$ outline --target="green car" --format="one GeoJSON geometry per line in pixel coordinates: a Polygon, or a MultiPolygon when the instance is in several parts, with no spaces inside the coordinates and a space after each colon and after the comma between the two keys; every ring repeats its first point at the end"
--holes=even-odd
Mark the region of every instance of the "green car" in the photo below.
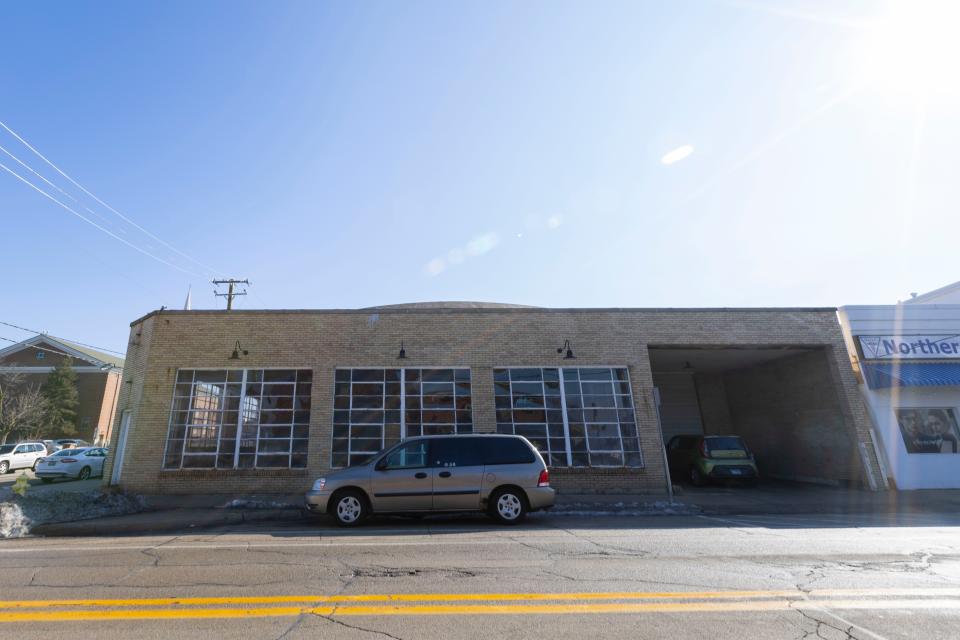
{"type": "Polygon", "coordinates": [[[754,457],[741,438],[733,435],[716,436],[683,435],[672,437],[667,446],[668,463],[672,479],[686,479],[696,486],[701,486],[710,480],[739,480],[754,483],[759,475],[754,457]]]}

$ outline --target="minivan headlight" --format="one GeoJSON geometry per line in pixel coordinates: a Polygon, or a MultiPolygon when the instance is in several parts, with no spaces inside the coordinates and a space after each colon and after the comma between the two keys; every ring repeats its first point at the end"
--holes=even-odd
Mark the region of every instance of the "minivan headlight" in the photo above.
{"type": "Polygon", "coordinates": [[[326,482],[326,478],[318,478],[313,484],[312,491],[321,491],[324,489],[326,482]]]}

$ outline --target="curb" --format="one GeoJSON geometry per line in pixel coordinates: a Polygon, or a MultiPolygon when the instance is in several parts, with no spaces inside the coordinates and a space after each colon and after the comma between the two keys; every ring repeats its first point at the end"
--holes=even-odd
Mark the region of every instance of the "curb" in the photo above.
{"type": "Polygon", "coordinates": [[[278,521],[293,521],[306,519],[306,514],[300,509],[285,509],[248,510],[230,509],[203,510],[199,509],[181,510],[179,514],[166,511],[149,511],[129,515],[68,522],[39,524],[30,528],[31,535],[47,537],[81,537],[135,534],[145,535],[155,533],[190,532],[249,522],[278,521]]]}

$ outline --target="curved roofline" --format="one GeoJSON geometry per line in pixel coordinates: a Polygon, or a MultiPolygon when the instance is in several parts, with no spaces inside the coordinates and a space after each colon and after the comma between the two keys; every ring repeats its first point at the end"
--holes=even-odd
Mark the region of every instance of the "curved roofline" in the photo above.
{"type": "Polygon", "coordinates": [[[402,309],[509,309],[522,308],[533,309],[540,308],[535,306],[518,304],[478,301],[426,301],[422,302],[403,303],[386,305],[380,305],[361,308],[361,310],[402,309]]]}
{"type": "Polygon", "coordinates": [[[527,313],[531,314],[544,313],[552,314],[559,313],[707,313],[837,313],[837,307],[663,307],[563,308],[529,307],[469,308],[405,308],[372,307],[357,309],[248,309],[228,311],[224,309],[190,310],[180,310],[166,309],[152,311],[129,323],[131,327],[157,315],[255,315],[278,314],[347,315],[368,315],[372,313],[407,314],[465,314],[527,313]]]}

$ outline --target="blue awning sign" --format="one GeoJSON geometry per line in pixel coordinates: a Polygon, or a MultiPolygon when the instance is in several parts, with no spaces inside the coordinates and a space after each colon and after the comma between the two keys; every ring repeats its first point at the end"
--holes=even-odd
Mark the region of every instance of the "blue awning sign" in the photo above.
{"type": "Polygon", "coordinates": [[[930,386],[960,386],[960,363],[949,362],[927,363],[912,363],[894,362],[892,363],[861,363],[861,369],[867,385],[871,389],[880,389],[897,387],[930,386]]]}

